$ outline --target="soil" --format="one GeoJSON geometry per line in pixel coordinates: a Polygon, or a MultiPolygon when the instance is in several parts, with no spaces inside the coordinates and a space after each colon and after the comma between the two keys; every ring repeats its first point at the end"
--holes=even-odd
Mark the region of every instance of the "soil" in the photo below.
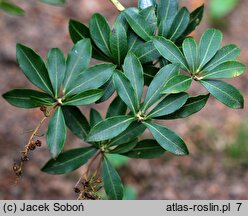
{"type": "MultiPolygon", "coordinates": [[[[186,157],[177,157],[167,153],[158,159],[150,160],[129,160],[128,164],[119,169],[121,175],[125,184],[133,186],[137,191],[137,199],[248,199],[248,163],[238,163],[225,153],[226,146],[234,142],[239,126],[247,120],[247,110],[231,110],[223,105],[211,96],[207,105],[201,112],[183,120],[169,121],[163,123],[173,129],[187,142],[191,154],[186,157]]],[[[0,30],[1,34],[0,47],[0,94],[17,87],[36,88],[30,84],[17,66],[15,58],[15,43],[22,43],[33,48],[45,58],[49,49],[53,47],[59,47],[66,53],[72,45],[68,32],[68,19],[73,18],[88,24],[90,16],[96,12],[102,13],[112,23],[118,12],[107,0],[97,0],[85,1],[79,0],[69,1],[65,7],[56,7],[43,4],[33,0],[21,1],[14,1],[24,8],[27,16],[21,17],[14,17],[0,12],[0,30]]],[[[43,173],[39,170],[50,157],[45,145],[33,153],[25,169],[24,176],[16,186],[12,166],[14,161],[19,159],[20,153],[28,139],[28,131],[36,125],[42,115],[38,109],[28,110],[15,108],[0,98],[0,199],[76,199],[73,189],[82,169],[67,175],[54,176],[43,173]]],[[[227,17],[220,22],[216,23],[211,22],[208,15],[208,6],[202,25],[194,32],[194,36],[199,39],[200,35],[207,27],[216,26],[221,27],[224,33],[223,44],[234,43],[241,47],[242,51],[239,59],[247,65],[248,61],[248,15],[248,1],[241,1],[236,9],[227,17]]],[[[242,90],[246,100],[248,95],[248,76],[245,75],[230,82],[242,90]]],[[[68,133],[66,148],[84,146],[85,143],[68,133]]],[[[202,2],[182,0],[182,5],[186,5],[192,9],[202,2]]],[[[93,106],[104,114],[107,103],[93,106]]],[[[191,93],[196,94],[205,91],[196,84],[191,93]]],[[[126,6],[135,6],[135,0],[124,1],[126,6]]],[[[81,109],[88,116],[90,107],[81,109]]],[[[151,136],[147,131],[143,137],[151,136]]],[[[41,141],[45,142],[43,136],[41,141]]]]}

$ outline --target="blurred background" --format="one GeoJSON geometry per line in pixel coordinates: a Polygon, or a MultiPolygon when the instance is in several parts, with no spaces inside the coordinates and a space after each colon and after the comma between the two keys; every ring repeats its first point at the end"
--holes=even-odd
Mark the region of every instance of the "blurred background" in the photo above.
{"type": "MultiPolygon", "coordinates": [[[[230,82],[243,91],[246,101],[244,110],[232,110],[226,107],[212,97],[202,111],[188,118],[174,121],[165,121],[164,124],[173,129],[187,142],[191,154],[186,157],[177,157],[167,153],[158,159],[148,160],[137,160],[120,157],[113,159],[126,187],[125,194],[125,199],[248,199],[248,112],[246,108],[248,92],[248,74],[234,79],[230,82]]],[[[111,24],[118,12],[113,5],[106,0],[68,0],[65,6],[59,7],[43,4],[34,0],[11,0],[26,10],[26,15],[22,17],[14,17],[0,11],[0,95],[11,89],[20,87],[35,88],[26,79],[17,66],[15,56],[15,43],[22,43],[34,49],[45,58],[49,49],[53,47],[60,47],[66,54],[72,45],[68,31],[68,21],[71,17],[87,24],[92,13],[99,12],[106,16],[111,24]]],[[[27,141],[29,134],[25,133],[36,125],[42,115],[38,109],[28,110],[12,107],[0,97],[0,199],[77,199],[73,191],[73,187],[80,175],[80,169],[68,175],[54,176],[43,173],[39,170],[50,157],[45,145],[33,153],[30,161],[25,168],[25,172],[19,184],[15,185],[15,177],[12,171],[12,164],[20,157],[20,153],[27,141]]],[[[203,22],[193,34],[198,40],[205,28],[212,27],[222,29],[224,36],[223,44],[234,43],[241,47],[242,51],[239,59],[247,65],[248,61],[248,0],[181,0],[180,4],[188,7],[191,11],[203,3],[206,5],[203,22]]],[[[74,136],[68,130],[68,136],[66,148],[78,147],[86,145],[74,136]]],[[[121,1],[125,7],[136,6],[137,0],[127,0],[121,1]]],[[[108,102],[93,107],[104,115],[108,102]]],[[[202,90],[197,84],[190,93],[195,94],[202,90]]],[[[87,117],[90,107],[81,109],[87,117]]],[[[147,131],[143,137],[151,136],[147,131]]]]}

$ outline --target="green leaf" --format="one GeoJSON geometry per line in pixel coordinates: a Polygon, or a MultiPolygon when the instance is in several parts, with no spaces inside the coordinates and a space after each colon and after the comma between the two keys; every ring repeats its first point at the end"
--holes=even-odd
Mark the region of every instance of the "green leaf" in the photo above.
{"type": "Polygon", "coordinates": [[[189,153],[186,145],[182,139],[174,132],[163,126],[150,122],[143,122],[147,127],[150,131],[157,142],[166,150],[176,155],[186,155],[189,153]]]}
{"type": "Polygon", "coordinates": [[[113,28],[110,34],[110,47],[112,55],[112,57],[117,65],[121,65],[127,53],[128,49],[127,38],[127,34],[125,29],[122,24],[118,21],[115,21],[113,28]]]}
{"type": "Polygon", "coordinates": [[[137,137],[136,139],[135,139],[131,141],[118,146],[112,150],[111,149],[109,153],[114,154],[121,154],[131,151],[136,145],[138,141],[137,137]]]}
{"type": "Polygon", "coordinates": [[[71,38],[74,43],[76,43],[81,40],[85,38],[89,38],[91,39],[92,47],[92,57],[96,59],[104,61],[111,62],[111,59],[105,55],[102,51],[98,49],[91,38],[89,28],[82,23],[78,21],[74,20],[70,20],[69,23],[69,31],[71,38]]]}
{"type": "Polygon", "coordinates": [[[219,19],[224,17],[228,15],[230,12],[234,10],[234,9],[240,1],[238,0],[225,0],[225,4],[220,0],[211,0],[209,5],[210,13],[211,17],[215,19],[219,19]]]}
{"type": "Polygon", "coordinates": [[[67,90],[66,97],[69,96],[91,89],[95,89],[100,87],[108,81],[112,75],[114,70],[116,66],[112,64],[98,64],[100,65],[95,65],[87,69],[81,73],[80,74],[75,81],[71,87],[67,90]]]}
{"type": "Polygon", "coordinates": [[[184,33],[184,36],[186,36],[195,30],[195,29],[200,23],[203,17],[204,7],[204,5],[201,5],[201,6],[195,9],[190,15],[190,21],[188,26],[184,33]]]}
{"type": "Polygon", "coordinates": [[[65,63],[65,59],[63,54],[60,49],[54,48],[49,51],[47,61],[47,66],[48,72],[53,89],[55,97],[57,98],[58,97],[61,85],[64,79],[66,67],[65,63]]]}
{"type": "Polygon", "coordinates": [[[98,150],[92,147],[86,147],[84,148],[78,148],[69,150],[62,153],[55,159],[57,160],[52,159],[47,162],[41,170],[44,172],[55,175],[64,174],[69,173],[77,169],[88,162],[88,161],[97,151],[98,150]]]}
{"type": "Polygon", "coordinates": [[[30,97],[32,101],[36,104],[38,104],[48,106],[53,106],[55,102],[56,101],[52,98],[45,98],[46,99],[34,96],[32,96],[30,97]],[[50,101],[48,100],[50,99],[50,101]]]}
{"type": "Polygon", "coordinates": [[[42,105],[41,103],[33,100],[32,97],[35,97],[40,98],[50,103],[51,103],[55,102],[53,98],[49,95],[45,93],[29,89],[14,89],[2,95],[3,98],[9,103],[14,106],[21,108],[33,108],[38,107],[42,105]]]}
{"type": "Polygon", "coordinates": [[[105,84],[101,86],[101,88],[104,92],[103,96],[97,101],[96,102],[96,103],[100,103],[104,102],[110,98],[114,93],[115,92],[115,88],[113,83],[112,76],[105,84]]]}
{"type": "Polygon", "coordinates": [[[126,115],[127,116],[117,116],[108,118],[100,122],[92,128],[90,132],[89,131],[88,139],[86,139],[90,142],[101,141],[113,138],[118,135],[126,129],[135,119],[134,117],[126,115]]]}
{"type": "Polygon", "coordinates": [[[151,62],[157,59],[161,56],[160,54],[155,47],[153,42],[152,41],[148,41],[148,42],[141,44],[134,49],[134,53],[138,58],[142,64],[149,62],[151,62]]]}
{"type": "Polygon", "coordinates": [[[200,80],[200,83],[218,100],[227,106],[234,109],[242,109],[244,105],[244,99],[240,91],[233,86],[225,82],[217,80],[200,80]]]}
{"type": "Polygon", "coordinates": [[[48,126],[48,128],[46,136],[46,140],[48,147],[49,150],[51,154],[54,159],[60,154],[64,147],[65,142],[66,138],[66,127],[64,118],[61,107],[58,107],[53,115],[50,120],[48,126]]]}
{"type": "Polygon", "coordinates": [[[178,75],[173,77],[167,82],[162,90],[162,94],[166,94],[173,93],[173,94],[182,92],[187,90],[190,86],[192,82],[192,78],[188,76],[184,75],[178,75]]]}
{"type": "Polygon", "coordinates": [[[205,71],[201,73],[200,72],[201,79],[218,78],[231,78],[239,76],[244,73],[245,69],[246,69],[245,65],[237,61],[228,61],[219,65],[213,69],[209,71],[205,71]]]}
{"type": "Polygon", "coordinates": [[[183,7],[178,13],[174,19],[174,20],[171,26],[169,33],[169,38],[171,41],[175,41],[183,34],[187,27],[189,23],[190,19],[190,14],[187,8],[183,7]]]}
{"type": "Polygon", "coordinates": [[[170,26],[174,18],[177,13],[178,9],[178,0],[161,0],[158,5],[158,24],[162,22],[163,20],[167,21],[168,26],[170,26]]]}
{"type": "Polygon", "coordinates": [[[25,11],[21,8],[14,4],[10,3],[6,1],[1,1],[0,4],[0,10],[2,10],[12,15],[19,16],[21,16],[25,15],[25,11]]]}
{"type": "Polygon", "coordinates": [[[153,30],[147,23],[145,19],[142,15],[141,16],[136,8],[129,8],[124,11],[124,13],[125,17],[130,26],[136,34],[140,36],[143,40],[148,41],[150,40],[153,35],[153,30]]]}
{"type": "Polygon", "coordinates": [[[143,9],[147,8],[151,6],[156,7],[156,0],[139,0],[138,3],[138,5],[139,9],[143,9]]]}
{"type": "Polygon", "coordinates": [[[53,92],[52,87],[46,67],[41,57],[31,49],[23,45],[17,43],[16,48],[16,55],[19,66],[22,70],[25,75],[30,81],[32,83],[38,87],[53,96],[53,92]]]}
{"type": "Polygon", "coordinates": [[[150,159],[157,158],[166,152],[166,150],[159,145],[157,141],[149,139],[145,140],[143,140],[137,143],[135,147],[131,150],[122,154],[126,156],[131,158],[142,159],[150,159]]]}
{"type": "Polygon", "coordinates": [[[203,69],[203,71],[209,71],[216,67],[217,66],[227,61],[235,60],[236,58],[240,53],[240,48],[233,44],[231,44],[223,47],[219,50],[218,51],[214,57],[209,61],[203,69]]]}
{"type": "Polygon", "coordinates": [[[198,46],[196,42],[193,38],[186,38],[183,42],[182,46],[185,58],[186,58],[188,65],[189,68],[192,73],[195,73],[197,71],[199,64],[199,50],[198,46]]]}
{"type": "Polygon", "coordinates": [[[92,108],[90,110],[90,125],[92,129],[96,124],[97,124],[103,120],[101,114],[96,110],[92,108]]]}
{"type": "Polygon", "coordinates": [[[70,106],[83,106],[88,105],[95,102],[100,99],[103,95],[103,91],[100,89],[90,89],[77,94],[73,96],[68,98],[64,101],[63,100],[63,105],[70,106]]]}
{"type": "Polygon", "coordinates": [[[150,84],[157,73],[158,73],[159,69],[159,68],[153,66],[149,66],[148,64],[148,66],[144,65],[143,67],[144,75],[144,82],[146,86],[150,86],[150,84]]]}
{"type": "Polygon", "coordinates": [[[136,138],[144,132],[146,128],[144,125],[139,122],[134,122],[130,124],[127,129],[120,134],[114,138],[109,142],[108,146],[112,146],[121,145],[125,143],[133,141],[136,138]]]}
{"type": "Polygon", "coordinates": [[[219,30],[213,29],[207,29],[203,34],[200,40],[199,46],[200,54],[200,64],[199,69],[203,68],[209,61],[209,60],[213,58],[214,54],[215,55],[219,48],[222,40],[222,34],[219,30]]]}
{"type": "Polygon", "coordinates": [[[123,69],[124,73],[129,80],[134,90],[134,93],[138,102],[140,102],[142,96],[144,84],[143,69],[141,64],[138,58],[132,53],[128,53],[124,61],[123,69]]]}
{"type": "Polygon", "coordinates": [[[105,156],[103,160],[102,171],[102,175],[104,186],[105,191],[107,195],[110,200],[119,200],[123,198],[123,186],[120,177],[109,161],[105,156]]]}
{"type": "Polygon", "coordinates": [[[154,44],[156,48],[163,57],[168,60],[172,63],[176,64],[180,64],[180,65],[184,70],[188,71],[187,63],[186,60],[181,52],[177,46],[171,41],[161,37],[157,37],[153,39],[154,44]]]}
{"type": "Polygon", "coordinates": [[[150,27],[152,32],[153,32],[153,36],[155,34],[157,25],[157,19],[155,10],[156,9],[152,6],[149,7],[144,9],[139,12],[141,13],[139,13],[145,20],[150,27]]]}
{"type": "Polygon", "coordinates": [[[125,115],[127,110],[127,106],[126,105],[119,96],[116,96],[116,97],[111,103],[108,108],[107,112],[106,117],[107,118],[120,115],[125,115]]]}
{"type": "Polygon", "coordinates": [[[81,112],[79,108],[72,106],[62,106],[62,109],[66,125],[70,129],[72,133],[78,137],[83,140],[85,140],[90,128],[89,124],[86,118],[81,112]]]}
{"type": "Polygon", "coordinates": [[[111,52],[109,40],[111,31],[108,23],[106,19],[101,15],[97,13],[91,17],[89,26],[90,32],[91,37],[92,39],[96,45],[103,53],[109,57],[112,57],[111,52]]]}
{"type": "Polygon", "coordinates": [[[145,43],[133,30],[129,29],[128,30],[128,35],[127,33],[128,41],[128,49],[130,53],[130,51],[134,52],[134,50],[137,50],[137,47],[141,47],[139,46],[145,43]]]}
{"type": "Polygon", "coordinates": [[[57,5],[61,5],[66,3],[66,1],[64,0],[40,0],[40,1],[48,4],[57,5]]]}
{"type": "Polygon", "coordinates": [[[128,163],[128,158],[125,156],[117,154],[112,154],[106,153],[105,155],[106,157],[115,169],[118,169],[122,167],[128,163]]]}
{"type": "Polygon", "coordinates": [[[198,112],[205,106],[209,97],[209,94],[205,94],[207,95],[200,95],[188,98],[187,102],[178,110],[171,114],[160,117],[158,118],[160,119],[164,119],[168,120],[173,119],[185,118],[198,112]]]}
{"type": "Polygon", "coordinates": [[[64,86],[63,93],[67,94],[69,90],[73,88],[75,84],[75,81],[77,81],[79,74],[86,69],[89,65],[91,58],[92,47],[89,39],[82,39],[73,46],[68,55],[66,63],[66,73],[64,81],[64,86]]]}
{"type": "Polygon", "coordinates": [[[160,69],[160,70],[155,76],[150,85],[147,91],[142,107],[142,111],[144,112],[151,106],[156,102],[163,96],[161,93],[162,89],[169,79],[179,74],[179,65],[169,64],[160,69]]]}
{"type": "Polygon", "coordinates": [[[132,87],[130,82],[128,79],[122,72],[116,71],[113,76],[114,84],[116,90],[120,98],[123,100],[133,113],[137,113],[136,112],[139,108],[139,103],[136,96],[135,95],[133,87],[132,87]]]}
{"type": "Polygon", "coordinates": [[[147,118],[152,118],[167,115],[172,113],[181,108],[186,102],[188,98],[189,97],[187,93],[181,93],[177,94],[173,94],[169,95],[164,99],[148,114],[147,118]]]}

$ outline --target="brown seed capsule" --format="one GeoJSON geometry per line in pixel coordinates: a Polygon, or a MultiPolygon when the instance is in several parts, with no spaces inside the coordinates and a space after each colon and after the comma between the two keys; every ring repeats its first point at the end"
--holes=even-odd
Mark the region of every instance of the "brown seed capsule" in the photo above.
{"type": "Polygon", "coordinates": [[[78,187],[74,187],[74,192],[76,193],[80,193],[81,192],[79,188],[78,187]]]}
{"type": "Polygon", "coordinates": [[[41,107],[40,105],[40,109],[43,113],[44,112],[47,110],[47,107],[43,105],[41,107]]]}
{"type": "Polygon", "coordinates": [[[27,155],[25,155],[21,157],[21,159],[23,162],[28,161],[29,161],[29,159],[27,155]]]}
{"type": "Polygon", "coordinates": [[[19,171],[16,171],[15,175],[16,173],[16,176],[20,177],[22,175],[22,171],[21,170],[17,170],[19,171]]]}
{"type": "Polygon", "coordinates": [[[19,164],[18,166],[15,162],[13,166],[13,171],[15,172],[19,170],[20,169],[19,164]]]}
{"type": "Polygon", "coordinates": [[[35,150],[36,146],[35,144],[30,143],[30,145],[28,147],[29,150],[35,150]]]}
{"type": "Polygon", "coordinates": [[[37,147],[41,147],[42,143],[40,140],[37,140],[35,143],[35,144],[37,147]]]}

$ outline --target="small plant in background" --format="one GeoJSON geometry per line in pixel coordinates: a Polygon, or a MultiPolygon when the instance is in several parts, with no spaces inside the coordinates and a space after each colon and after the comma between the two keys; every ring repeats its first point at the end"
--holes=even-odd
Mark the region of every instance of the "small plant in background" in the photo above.
{"type": "Polygon", "coordinates": [[[7,92],[3,96],[10,104],[23,108],[31,108],[40,107],[44,116],[34,130],[22,154],[20,164],[15,164],[13,169],[19,178],[23,171],[23,165],[28,159],[28,152],[41,144],[39,140],[39,130],[44,121],[50,118],[46,135],[46,141],[52,157],[41,170],[51,174],[62,174],[69,173],[86,164],[86,170],[81,176],[74,188],[78,195],[78,199],[100,199],[99,192],[103,187],[109,199],[122,199],[124,192],[121,179],[111,161],[111,155],[122,155],[129,158],[146,159],[157,158],[166,152],[170,152],[176,155],[188,155],[188,149],[184,141],[173,131],[161,124],[155,123],[157,119],[164,120],[185,118],[201,110],[205,105],[210,95],[229,107],[235,109],[243,108],[243,97],[239,90],[233,86],[218,79],[237,77],[245,71],[245,66],[236,59],[241,50],[235,45],[228,45],[221,48],[222,34],[219,30],[213,29],[206,30],[200,40],[199,44],[189,35],[199,24],[203,15],[203,5],[190,13],[185,7],[179,8],[177,1],[162,0],[158,2],[154,0],[139,0],[137,8],[124,8],[118,1],[110,0],[120,11],[111,29],[105,18],[99,14],[94,14],[91,18],[88,26],[75,20],[69,20],[69,30],[72,40],[75,44],[70,51],[66,59],[59,49],[50,49],[46,63],[31,49],[23,45],[17,44],[17,59],[20,67],[28,79],[42,91],[22,89],[17,89],[7,92]],[[114,94],[114,98],[109,106],[104,117],[95,109],[91,109],[89,118],[85,117],[78,107],[103,102],[109,99],[114,94]],[[86,142],[89,146],[63,151],[66,138],[66,126],[70,129],[74,135],[86,142]],[[186,92],[193,82],[198,82],[204,86],[209,93],[191,96],[186,92]],[[146,129],[150,131],[154,139],[139,139],[146,129]],[[106,63],[88,66],[92,57],[106,63]],[[148,91],[144,91],[146,85],[148,91]]]}
{"type": "MultiPolygon", "coordinates": [[[[20,16],[21,16],[25,15],[25,11],[21,8],[15,4],[14,5],[11,1],[7,0],[0,0],[0,10],[1,10],[11,15],[20,16]]],[[[60,5],[65,3],[65,0],[40,0],[41,2],[50,4],[55,5],[60,5]]]]}

